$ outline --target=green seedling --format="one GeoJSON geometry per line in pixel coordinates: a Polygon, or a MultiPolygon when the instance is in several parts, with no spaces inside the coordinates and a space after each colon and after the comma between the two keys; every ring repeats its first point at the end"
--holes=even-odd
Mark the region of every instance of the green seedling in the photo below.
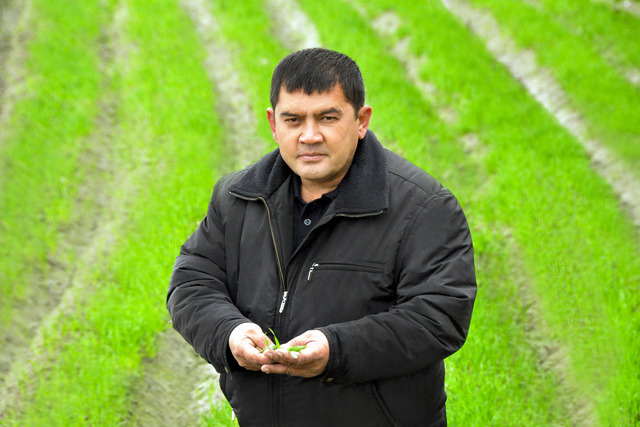
{"type": "MultiPolygon", "coordinates": [[[[261,352],[269,350],[278,350],[281,346],[274,331],[270,328],[267,329],[272,333],[275,344],[270,345],[265,332],[265,340],[266,346],[261,352]]],[[[288,351],[291,352],[293,357],[296,358],[299,356],[296,354],[306,348],[305,344],[300,346],[293,346],[288,348],[288,351]]]]}

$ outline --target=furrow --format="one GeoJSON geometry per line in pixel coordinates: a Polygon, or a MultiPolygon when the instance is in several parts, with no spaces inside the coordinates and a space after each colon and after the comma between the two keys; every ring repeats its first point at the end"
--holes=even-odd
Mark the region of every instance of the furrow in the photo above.
{"type": "Polygon", "coordinates": [[[624,206],[628,209],[633,220],[640,228],[640,183],[614,155],[598,141],[589,137],[587,125],[582,117],[570,104],[568,96],[549,71],[537,65],[534,52],[527,50],[520,50],[511,39],[500,33],[498,24],[489,13],[475,9],[463,0],[442,0],[443,4],[453,13],[463,20],[470,29],[484,40],[488,48],[501,63],[506,66],[515,78],[523,84],[526,88],[559,122],[563,126],[580,141],[592,158],[594,167],[600,173],[619,196],[624,206]]]}
{"type": "Polygon", "coordinates": [[[211,382],[217,379],[217,375],[212,366],[204,362],[174,329],[168,329],[159,335],[156,357],[143,362],[143,377],[135,389],[137,390],[133,400],[131,424],[141,426],[200,426],[200,415],[208,411],[224,398],[211,382]]]}
{"type": "Polygon", "coordinates": [[[595,0],[600,2],[605,3],[617,10],[625,12],[636,17],[640,18],[640,2],[636,1],[628,0],[619,1],[611,0],[595,0]]]}
{"type": "Polygon", "coordinates": [[[640,69],[634,68],[629,68],[625,70],[623,70],[623,74],[626,79],[632,84],[639,88],[640,88],[640,69]]]}
{"type": "Polygon", "coordinates": [[[228,148],[232,158],[229,171],[245,167],[259,158],[264,149],[264,144],[256,136],[256,125],[250,101],[234,67],[233,57],[229,50],[221,41],[219,26],[211,12],[205,0],[181,0],[181,5],[191,18],[207,52],[205,68],[219,95],[217,106],[218,111],[226,130],[225,143],[228,148]]]}
{"type": "MultiPolygon", "coordinates": [[[[0,153],[7,137],[8,124],[14,103],[19,97],[24,75],[23,63],[26,56],[25,45],[29,36],[27,29],[31,14],[31,1],[18,2],[10,1],[2,5],[3,9],[0,18],[0,153]]],[[[0,351],[0,380],[1,382],[18,350],[24,343],[24,337],[28,334],[24,331],[36,327],[25,322],[10,328],[0,329],[0,342],[4,343],[0,351]]],[[[0,193],[2,191],[3,176],[6,172],[0,163],[0,193]]]]}
{"type": "MultiPolygon", "coordinates": [[[[418,88],[422,96],[426,101],[437,109],[438,116],[444,123],[453,124],[458,120],[459,114],[452,106],[438,102],[438,91],[436,87],[432,82],[426,81],[420,77],[420,71],[424,65],[429,59],[424,56],[419,56],[412,54],[409,48],[411,41],[411,36],[405,36],[392,46],[391,51],[395,58],[399,60],[403,65],[406,71],[408,78],[414,86],[418,88]]],[[[371,21],[373,29],[384,39],[392,38],[397,39],[397,31],[401,24],[400,17],[393,11],[387,11],[371,21]]],[[[360,10],[360,14],[366,19],[367,17],[363,10],[360,10]]]]}
{"type": "MultiPolygon", "coordinates": [[[[578,420],[584,425],[590,425],[589,420],[593,411],[587,401],[572,399],[568,397],[577,395],[576,391],[571,388],[566,377],[568,359],[566,351],[562,346],[550,339],[548,333],[549,329],[540,313],[540,309],[536,299],[531,292],[531,285],[523,273],[525,269],[521,262],[522,258],[516,250],[511,250],[513,256],[509,258],[509,262],[513,264],[510,269],[522,299],[522,303],[527,309],[526,323],[525,327],[527,339],[534,351],[542,367],[553,374],[561,385],[564,393],[563,404],[569,413],[576,414],[576,425],[578,420]]],[[[420,78],[420,70],[427,59],[413,55],[408,48],[410,41],[410,37],[406,37],[393,46],[391,51],[394,55],[405,67],[407,75],[414,85],[418,87],[424,99],[433,104],[437,102],[437,90],[434,85],[420,78]]],[[[397,30],[401,25],[400,18],[392,11],[388,11],[372,21],[373,28],[384,38],[395,37],[397,30]]],[[[469,133],[462,136],[459,140],[465,151],[478,166],[479,171],[486,150],[476,134],[469,133]]],[[[445,122],[452,123],[456,121],[458,114],[451,106],[441,106],[438,110],[440,119],[445,122]]],[[[477,189],[478,194],[482,194],[492,180],[486,179],[483,187],[477,189]]],[[[515,247],[515,242],[509,241],[510,245],[515,247]]],[[[506,230],[503,234],[508,237],[506,230]]]]}
{"type": "Polygon", "coordinates": [[[557,395],[563,406],[567,410],[573,426],[592,426],[596,425],[595,409],[592,401],[585,396],[569,376],[570,366],[569,350],[559,342],[551,338],[551,329],[546,322],[536,296],[532,292],[533,286],[529,281],[528,277],[524,274],[527,270],[522,261],[523,258],[515,241],[505,232],[506,240],[512,255],[509,259],[511,275],[518,290],[523,305],[526,309],[526,317],[525,332],[528,343],[533,349],[541,367],[552,374],[558,383],[561,392],[557,395]]]}
{"type": "MultiPolygon", "coordinates": [[[[125,62],[123,58],[117,58],[116,54],[123,53],[113,45],[113,34],[125,15],[120,12],[116,16],[111,27],[104,30],[99,48],[100,65],[103,76],[103,95],[99,101],[100,112],[96,118],[94,132],[84,143],[81,164],[86,165],[85,180],[78,190],[74,210],[80,213],[77,218],[64,232],[59,253],[68,255],[65,259],[50,258],[49,262],[51,266],[46,276],[36,278],[33,285],[38,288],[37,297],[27,302],[15,317],[22,323],[21,334],[10,338],[11,346],[3,345],[2,354],[10,361],[0,391],[0,420],[10,413],[19,413],[24,403],[22,399],[29,394],[33,386],[33,373],[36,366],[40,369],[50,362],[52,356],[44,350],[45,337],[63,317],[73,313],[82,296],[91,291],[90,282],[86,276],[93,266],[106,256],[109,249],[115,246],[115,231],[125,219],[113,213],[124,212],[125,198],[110,197],[116,188],[122,193],[131,193],[133,189],[128,189],[132,174],[125,175],[114,167],[118,162],[114,146],[117,136],[115,117],[119,100],[110,88],[111,78],[116,61],[125,62]]],[[[145,175],[145,170],[137,170],[136,174],[145,175]]],[[[13,327],[12,332],[16,333],[17,329],[13,327]]]]}
{"type": "Polygon", "coordinates": [[[9,0],[1,3],[0,26],[0,149],[2,148],[8,121],[15,99],[20,96],[20,91],[23,80],[23,64],[25,57],[25,45],[29,36],[27,29],[27,23],[31,17],[31,0],[18,1],[14,0],[9,0]]]}
{"type": "Polygon", "coordinates": [[[319,35],[313,23],[299,7],[295,0],[265,0],[265,5],[273,24],[274,36],[278,40],[288,49],[292,51],[321,46],[319,35]]]}
{"type": "MultiPolygon", "coordinates": [[[[154,357],[143,362],[144,373],[139,385],[134,388],[133,403],[130,416],[135,425],[173,426],[178,425],[200,425],[200,417],[225,400],[217,386],[218,373],[196,353],[172,328],[159,335],[157,352],[154,357]]],[[[225,130],[223,141],[230,155],[221,166],[222,173],[226,173],[245,167],[259,158],[264,149],[264,144],[256,135],[254,117],[250,101],[233,65],[235,59],[228,48],[221,40],[221,31],[205,0],[181,0],[181,6],[191,18],[207,54],[204,67],[218,94],[216,107],[225,130]]]]}
{"type": "Polygon", "coordinates": [[[614,69],[625,79],[631,84],[635,86],[640,89],[640,69],[622,64],[620,60],[616,56],[613,52],[605,51],[603,54],[603,56],[614,69]]]}

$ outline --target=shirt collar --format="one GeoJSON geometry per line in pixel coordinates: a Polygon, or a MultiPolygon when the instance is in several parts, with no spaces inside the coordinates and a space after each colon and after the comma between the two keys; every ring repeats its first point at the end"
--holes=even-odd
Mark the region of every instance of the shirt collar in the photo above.
{"type": "MultiPolygon", "coordinates": [[[[300,177],[296,174],[292,174],[292,187],[294,198],[298,201],[304,204],[308,204],[304,200],[301,195],[301,182],[300,177]]],[[[336,189],[322,195],[320,199],[315,200],[326,199],[330,201],[336,200],[335,199],[339,193],[340,183],[336,189]]]]}

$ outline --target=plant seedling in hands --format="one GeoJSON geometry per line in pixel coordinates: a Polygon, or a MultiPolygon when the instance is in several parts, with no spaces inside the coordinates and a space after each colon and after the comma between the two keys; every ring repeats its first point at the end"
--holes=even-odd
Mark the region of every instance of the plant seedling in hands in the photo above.
{"type": "MultiPolygon", "coordinates": [[[[274,340],[275,344],[270,345],[265,332],[265,342],[267,346],[260,352],[263,352],[269,350],[276,350],[281,348],[281,346],[274,331],[270,328],[267,329],[272,333],[274,340]]],[[[291,353],[292,357],[296,358],[299,356],[296,354],[307,347],[303,345],[301,346],[293,346],[286,349],[291,353]]]]}

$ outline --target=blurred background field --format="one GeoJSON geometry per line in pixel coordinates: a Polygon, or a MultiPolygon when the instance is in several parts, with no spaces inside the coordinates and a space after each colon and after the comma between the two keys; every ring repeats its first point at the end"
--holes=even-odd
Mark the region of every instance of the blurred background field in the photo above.
{"type": "Polygon", "coordinates": [[[379,0],[85,0],[0,0],[0,425],[232,425],[230,408],[217,388],[216,375],[172,329],[164,304],[169,277],[177,251],[205,214],[214,180],[275,148],[266,120],[271,72],[279,60],[293,50],[317,45],[347,53],[361,66],[373,115],[371,128],[383,143],[432,174],[458,197],[468,217],[474,240],[479,291],[467,344],[446,361],[449,423],[454,426],[640,426],[640,21],[640,3],[634,0],[425,0],[414,2],[379,0]]]}

